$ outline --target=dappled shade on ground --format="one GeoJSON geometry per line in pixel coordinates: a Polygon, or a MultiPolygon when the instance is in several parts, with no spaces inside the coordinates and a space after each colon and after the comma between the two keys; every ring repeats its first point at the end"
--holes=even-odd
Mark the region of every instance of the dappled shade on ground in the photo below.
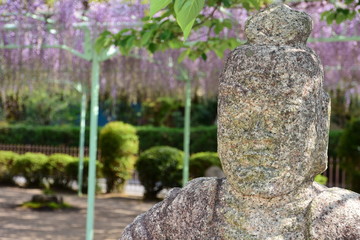
{"type": "MultiPolygon", "coordinates": [[[[0,236],[2,240],[34,240],[45,240],[49,239],[56,240],[81,240],[85,238],[86,215],[86,197],[78,197],[75,195],[64,194],[64,200],[76,208],[75,209],[54,211],[36,211],[19,207],[20,204],[31,199],[32,195],[41,193],[40,189],[25,189],[9,187],[0,187],[0,236]]],[[[150,208],[155,203],[145,203],[140,200],[127,198],[113,194],[111,195],[104,195],[96,197],[95,210],[94,239],[113,240],[117,239],[123,230],[136,216],[150,208]]]]}

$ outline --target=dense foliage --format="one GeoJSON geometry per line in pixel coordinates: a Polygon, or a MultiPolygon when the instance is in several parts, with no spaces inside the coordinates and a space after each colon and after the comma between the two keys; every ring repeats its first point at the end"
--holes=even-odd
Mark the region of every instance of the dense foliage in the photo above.
{"type": "MultiPolygon", "coordinates": [[[[66,166],[65,168],[65,172],[63,173],[67,179],[70,179],[70,181],[77,181],[78,179],[79,159],[74,157],[74,161],[69,162],[66,166]]],[[[83,193],[87,192],[88,182],[88,176],[89,160],[88,158],[84,158],[83,167],[83,174],[82,191],[83,193]]],[[[103,164],[99,161],[97,159],[96,164],[96,177],[99,178],[103,177],[103,172],[102,174],[103,168],[103,164]]]]}
{"type": "Polygon", "coordinates": [[[74,157],[64,154],[53,154],[48,157],[47,161],[44,166],[45,168],[45,172],[47,177],[50,177],[53,181],[52,185],[57,186],[67,186],[72,179],[67,175],[63,175],[66,170],[67,166],[73,162],[77,162],[74,157]]]}
{"type": "Polygon", "coordinates": [[[145,189],[144,198],[147,199],[156,199],[156,196],[162,189],[167,188],[177,187],[181,186],[182,172],[183,152],[175,148],[166,146],[158,146],[149,149],[142,153],[136,163],[136,170],[138,171],[140,180],[145,189]]]}
{"type": "Polygon", "coordinates": [[[12,168],[13,175],[17,175],[22,176],[26,179],[27,186],[38,186],[42,185],[42,181],[46,176],[44,169],[46,163],[48,159],[46,155],[39,153],[26,153],[20,156],[21,157],[16,158],[12,168]]]}
{"type": "Polygon", "coordinates": [[[217,152],[201,152],[193,154],[192,154],[190,158],[189,167],[190,178],[194,178],[201,177],[205,176],[205,172],[208,168],[212,166],[216,166],[222,168],[221,163],[219,158],[217,152]]]}
{"type": "MultiPolygon", "coordinates": [[[[140,148],[142,151],[149,148],[153,146],[158,146],[163,145],[172,146],[179,149],[183,149],[183,129],[177,128],[178,129],[166,128],[142,127],[138,127],[138,133],[140,141],[140,148]]],[[[215,125],[210,127],[196,127],[191,129],[190,135],[190,152],[192,153],[208,151],[217,151],[217,142],[216,138],[217,134],[217,129],[215,125]]]]}
{"type": "MultiPolygon", "coordinates": [[[[14,184],[13,176],[23,176],[26,181],[26,186],[33,187],[43,187],[44,184],[51,188],[70,189],[70,182],[77,181],[78,175],[78,171],[79,159],[65,154],[54,154],[50,156],[47,156],[43,154],[35,153],[18,154],[10,151],[0,151],[0,184],[14,184]]],[[[83,192],[86,192],[87,188],[88,168],[89,159],[85,157],[84,161],[83,184],[83,192]]],[[[97,171],[97,178],[102,177],[102,164],[98,161],[96,161],[97,171]]]]}
{"type": "Polygon", "coordinates": [[[360,13],[360,1],[358,0],[346,0],[344,1],[336,1],[332,2],[335,6],[331,9],[326,11],[322,14],[322,18],[327,19],[325,20],[329,23],[335,22],[338,24],[346,20],[350,20],[354,19],[355,16],[360,13]]]}
{"type": "Polygon", "coordinates": [[[101,129],[99,137],[99,148],[101,152],[101,160],[103,164],[103,172],[107,182],[107,192],[116,191],[122,191],[125,183],[131,176],[137,156],[139,148],[139,142],[138,137],[136,134],[136,129],[131,125],[120,122],[111,122],[101,129]]]}
{"type": "Polygon", "coordinates": [[[12,184],[12,180],[13,174],[12,169],[15,162],[19,157],[19,154],[9,151],[0,151],[0,183],[3,184],[12,184]]]}
{"type": "Polygon", "coordinates": [[[348,125],[345,129],[339,141],[337,151],[338,155],[341,159],[342,167],[346,170],[347,174],[347,182],[350,188],[356,192],[360,192],[360,153],[359,149],[360,143],[360,134],[359,136],[360,128],[360,119],[353,119],[348,125]]]}
{"type": "MultiPolygon", "coordinates": [[[[5,144],[21,144],[42,145],[57,146],[55,145],[75,146],[79,146],[79,137],[80,131],[79,127],[67,126],[58,127],[52,126],[42,126],[20,125],[6,125],[0,127],[0,143],[5,144]]],[[[86,129],[86,136],[89,136],[89,129],[86,129]]]]}
{"type": "MultiPolygon", "coordinates": [[[[66,127],[46,126],[47,127],[39,126],[11,125],[0,127],[0,144],[21,144],[57,146],[62,145],[74,147],[78,147],[79,143],[79,135],[80,129],[77,127],[64,126],[66,127]]],[[[162,145],[167,145],[182,149],[183,147],[183,129],[181,128],[155,127],[149,126],[136,127],[139,138],[140,153],[151,147],[162,145]]],[[[216,151],[217,146],[216,139],[216,126],[204,126],[202,127],[195,127],[191,129],[191,144],[190,149],[192,153],[207,151],[216,151]]],[[[86,141],[89,135],[89,129],[86,129],[86,141]]]]}

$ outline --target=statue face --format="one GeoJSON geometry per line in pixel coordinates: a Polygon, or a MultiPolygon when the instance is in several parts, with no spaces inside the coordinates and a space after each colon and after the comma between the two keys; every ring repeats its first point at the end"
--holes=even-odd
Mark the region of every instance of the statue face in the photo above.
{"type": "Polygon", "coordinates": [[[249,79],[244,78],[235,83],[232,78],[224,78],[220,85],[219,97],[218,132],[218,150],[225,174],[234,190],[244,195],[255,195],[265,197],[274,197],[291,192],[307,181],[311,181],[314,176],[325,170],[327,159],[328,103],[326,95],[313,79],[305,77],[297,83],[290,84],[280,77],[276,79],[263,79],[258,86],[255,79],[250,76],[249,79]]]}

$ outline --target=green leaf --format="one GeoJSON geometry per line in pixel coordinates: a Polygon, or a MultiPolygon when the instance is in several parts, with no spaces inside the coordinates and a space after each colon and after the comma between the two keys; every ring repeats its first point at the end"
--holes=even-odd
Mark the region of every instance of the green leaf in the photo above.
{"type": "Polygon", "coordinates": [[[145,46],[149,41],[152,35],[153,35],[153,31],[151,30],[146,31],[143,35],[142,34],[141,40],[140,42],[141,46],[145,46]]]}
{"type": "Polygon", "coordinates": [[[223,26],[229,29],[232,29],[232,23],[230,19],[225,19],[222,24],[225,25],[223,26]]]}
{"type": "Polygon", "coordinates": [[[346,15],[342,12],[338,12],[340,13],[336,14],[336,19],[335,20],[337,24],[339,24],[347,19],[346,15]]]}
{"type": "Polygon", "coordinates": [[[176,49],[180,48],[184,46],[182,42],[183,41],[181,41],[177,39],[172,39],[174,40],[170,40],[169,43],[168,41],[170,48],[175,49],[176,49]]]}
{"type": "Polygon", "coordinates": [[[228,8],[232,5],[231,4],[229,0],[223,0],[222,2],[224,6],[224,7],[228,8]]]}
{"type": "Polygon", "coordinates": [[[213,50],[215,53],[219,58],[223,58],[224,54],[223,50],[219,48],[215,47],[213,50]]]}
{"type": "Polygon", "coordinates": [[[229,45],[231,50],[232,50],[239,46],[240,44],[241,46],[241,42],[236,38],[230,38],[229,41],[229,45]]]}
{"type": "Polygon", "coordinates": [[[258,10],[260,9],[260,2],[257,0],[249,0],[249,1],[254,7],[255,8],[258,10]]]}
{"type": "Polygon", "coordinates": [[[148,47],[148,50],[152,53],[153,53],[158,49],[158,45],[153,43],[150,43],[148,47]]]}
{"type": "Polygon", "coordinates": [[[179,25],[183,31],[184,33],[184,38],[186,39],[190,32],[196,18],[204,6],[204,4],[205,0],[176,0],[175,3],[174,8],[176,15],[176,19],[179,25]]]}
{"type": "Polygon", "coordinates": [[[326,20],[329,15],[331,12],[332,11],[326,11],[322,13],[321,13],[320,17],[321,15],[321,20],[326,20]]]}
{"type": "Polygon", "coordinates": [[[215,34],[218,34],[223,30],[224,26],[223,24],[219,22],[220,23],[217,23],[214,29],[215,34]]]}
{"type": "Polygon", "coordinates": [[[202,53],[201,56],[204,61],[208,60],[207,59],[207,57],[206,53],[202,53]]]}
{"type": "Polygon", "coordinates": [[[192,27],[195,21],[195,19],[193,19],[193,21],[189,23],[189,25],[185,27],[184,31],[183,29],[184,36],[184,40],[186,40],[190,34],[192,27]]]}
{"type": "Polygon", "coordinates": [[[126,48],[130,49],[129,50],[133,47],[134,43],[134,40],[137,38],[133,35],[131,36],[127,39],[126,46],[126,48]]]}
{"type": "Polygon", "coordinates": [[[356,14],[356,13],[357,12],[353,11],[349,13],[348,18],[349,20],[353,20],[355,18],[356,14]]]}
{"type": "Polygon", "coordinates": [[[326,17],[327,24],[331,24],[334,19],[335,21],[336,14],[334,12],[330,12],[326,17]]]}
{"type": "Polygon", "coordinates": [[[250,10],[251,8],[251,7],[248,1],[244,1],[242,4],[243,6],[246,10],[250,10]]]}
{"type": "Polygon", "coordinates": [[[189,54],[191,50],[189,49],[186,50],[182,52],[181,53],[178,58],[178,63],[181,63],[189,54]]]}
{"type": "Polygon", "coordinates": [[[151,0],[150,3],[150,16],[152,16],[159,11],[164,8],[171,3],[172,0],[151,0]]]}
{"type": "Polygon", "coordinates": [[[96,39],[95,46],[95,50],[98,52],[102,52],[100,51],[106,48],[109,47],[113,44],[113,34],[109,31],[104,31],[104,32],[100,34],[100,36],[96,39]]]}
{"type": "Polygon", "coordinates": [[[172,36],[172,32],[170,30],[166,29],[164,29],[164,30],[160,35],[160,39],[163,40],[167,40],[171,38],[172,36]]]}

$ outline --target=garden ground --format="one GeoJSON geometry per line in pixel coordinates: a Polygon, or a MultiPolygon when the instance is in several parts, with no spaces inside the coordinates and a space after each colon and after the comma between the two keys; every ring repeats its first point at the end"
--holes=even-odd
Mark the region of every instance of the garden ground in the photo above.
{"type": "MultiPolygon", "coordinates": [[[[75,207],[75,209],[54,211],[37,211],[26,209],[19,207],[20,204],[31,199],[32,195],[41,193],[40,189],[29,189],[10,187],[0,187],[0,240],[45,240],[49,239],[56,240],[85,240],[86,213],[87,197],[79,197],[74,194],[60,194],[64,197],[64,201],[75,207]]],[[[129,224],[136,216],[150,208],[155,203],[144,202],[134,197],[116,194],[96,196],[95,208],[94,240],[113,240],[118,239],[125,226],[129,224]]]]}

